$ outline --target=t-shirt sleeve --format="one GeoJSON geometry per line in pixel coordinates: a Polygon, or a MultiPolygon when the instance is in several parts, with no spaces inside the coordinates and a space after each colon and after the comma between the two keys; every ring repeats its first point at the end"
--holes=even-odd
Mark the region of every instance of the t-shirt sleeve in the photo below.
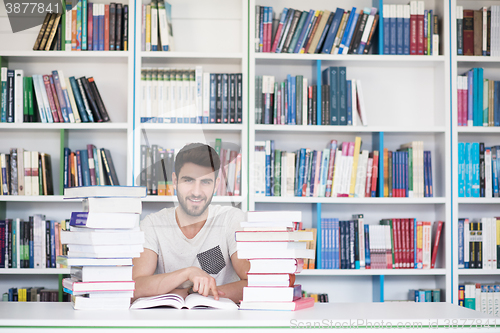
{"type": "Polygon", "coordinates": [[[226,234],[227,244],[229,252],[229,256],[231,256],[237,251],[237,247],[235,237],[235,232],[242,229],[240,223],[245,220],[245,215],[240,209],[234,208],[229,212],[226,226],[226,234]]]}
{"type": "Polygon", "coordinates": [[[149,249],[153,251],[157,254],[159,254],[158,238],[155,230],[153,221],[152,220],[149,216],[146,216],[140,223],[140,229],[144,232],[144,236],[145,240],[143,245],[145,249],[149,249]]]}

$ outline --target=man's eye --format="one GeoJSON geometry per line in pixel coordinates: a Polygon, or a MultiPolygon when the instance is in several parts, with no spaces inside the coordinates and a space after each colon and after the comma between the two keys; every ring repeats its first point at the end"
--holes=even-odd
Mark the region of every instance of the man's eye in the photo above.
{"type": "Polygon", "coordinates": [[[184,182],[190,183],[194,180],[191,179],[185,179],[184,182]]]}
{"type": "Polygon", "coordinates": [[[210,180],[206,180],[202,181],[203,184],[208,185],[212,183],[210,180]]]}

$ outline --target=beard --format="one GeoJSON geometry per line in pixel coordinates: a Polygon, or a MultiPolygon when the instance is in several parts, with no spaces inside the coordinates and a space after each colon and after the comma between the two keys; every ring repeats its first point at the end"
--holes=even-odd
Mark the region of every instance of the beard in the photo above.
{"type": "Polygon", "coordinates": [[[188,196],[190,197],[184,197],[177,192],[177,196],[179,204],[185,213],[190,216],[196,217],[202,215],[210,204],[212,200],[213,196],[213,195],[209,197],[210,198],[199,196],[201,197],[188,196]],[[206,201],[205,205],[201,206],[202,205],[191,207],[189,207],[189,200],[190,198],[200,200],[204,200],[206,201]]]}

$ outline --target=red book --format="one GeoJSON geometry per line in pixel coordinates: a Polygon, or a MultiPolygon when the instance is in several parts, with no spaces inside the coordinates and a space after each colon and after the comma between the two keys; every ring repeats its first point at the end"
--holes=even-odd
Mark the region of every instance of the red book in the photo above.
{"type": "Polygon", "coordinates": [[[262,38],[263,36],[262,43],[262,52],[267,52],[267,32],[268,28],[267,19],[267,7],[261,7],[263,11],[263,16],[262,14],[261,19],[263,19],[262,26],[263,30],[262,31],[262,38]]]}
{"type": "Polygon", "coordinates": [[[59,102],[56,89],[54,83],[52,76],[53,75],[48,75],[49,79],[49,85],[53,95],[53,98],[55,106],[56,107],[60,123],[61,122],[65,122],[63,116],[61,108],[59,102]]]}
{"type": "Polygon", "coordinates": [[[417,24],[417,55],[424,55],[424,2],[422,1],[418,1],[417,24]]]}
{"type": "Polygon", "coordinates": [[[410,7],[411,5],[410,12],[410,55],[417,55],[417,3],[415,0],[414,2],[410,2],[410,7]]]}
{"type": "Polygon", "coordinates": [[[95,147],[94,145],[90,144],[88,144],[87,147],[88,159],[88,163],[90,176],[91,184],[92,186],[97,185],[98,185],[97,182],[95,170],[95,164],[93,150],[95,147]]]}
{"type": "Polygon", "coordinates": [[[283,22],[280,22],[277,28],[276,35],[275,33],[275,38],[272,45],[271,52],[275,53],[279,42],[279,38],[282,30],[283,28],[283,22]]]}
{"type": "Polygon", "coordinates": [[[87,18],[88,16],[87,23],[87,50],[93,50],[94,47],[97,49],[97,47],[93,45],[93,3],[88,3],[87,8],[87,18]]]}
{"type": "Polygon", "coordinates": [[[399,246],[397,234],[398,226],[398,219],[392,219],[392,230],[393,236],[392,234],[393,240],[394,263],[393,268],[395,269],[399,268],[399,260],[400,262],[399,255],[399,246]]]}
{"type": "Polygon", "coordinates": [[[411,268],[411,243],[410,229],[411,219],[404,219],[405,227],[405,234],[407,247],[406,252],[406,268],[411,268]]]}
{"type": "Polygon", "coordinates": [[[378,176],[379,153],[378,151],[374,151],[373,154],[373,164],[372,173],[371,192],[371,197],[376,197],[376,193],[378,176]]]}
{"type": "Polygon", "coordinates": [[[474,56],[474,10],[463,10],[463,39],[464,55],[469,56],[474,56]]]}
{"type": "Polygon", "coordinates": [[[415,256],[414,245],[415,247],[414,240],[415,233],[414,226],[414,219],[409,219],[409,223],[410,230],[409,234],[410,238],[410,268],[415,268],[414,260],[415,256]]]}
{"type": "Polygon", "coordinates": [[[266,52],[271,52],[272,33],[272,26],[273,14],[272,7],[270,7],[268,8],[269,14],[268,12],[267,33],[267,38],[265,39],[267,44],[266,48],[266,52]]]}
{"type": "Polygon", "coordinates": [[[444,222],[443,221],[439,221],[435,223],[434,224],[435,229],[433,243],[434,245],[432,251],[431,264],[431,268],[435,268],[435,264],[438,250],[440,241],[441,234],[444,222]]]}
{"type": "Polygon", "coordinates": [[[64,122],[62,116],[59,118],[57,110],[54,99],[54,95],[50,84],[50,76],[48,75],[43,75],[43,81],[45,86],[46,92],[48,99],[54,122],[64,122]]]}
{"type": "Polygon", "coordinates": [[[107,4],[105,5],[104,24],[104,30],[105,28],[104,37],[104,50],[107,51],[109,50],[109,25],[110,21],[109,14],[109,4],[107,4]]]}
{"type": "Polygon", "coordinates": [[[303,297],[299,299],[292,302],[256,302],[240,301],[240,310],[283,310],[294,311],[308,308],[313,307],[315,302],[312,297],[303,297]]]}

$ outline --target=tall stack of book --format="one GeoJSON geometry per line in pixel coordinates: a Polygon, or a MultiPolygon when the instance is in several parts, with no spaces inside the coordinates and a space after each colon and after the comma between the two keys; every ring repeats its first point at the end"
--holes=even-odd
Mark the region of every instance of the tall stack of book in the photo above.
{"type": "Polygon", "coordinates": [[[90,187],[66,188],[65,193],[65,199],[83,199],[83,207],[82,212],[73,212],[70,221],[70,231],[61,233],[61,242],[68,245],[69,250],[67,256],[58,258],[59,262],[70,266],[71,278],[63,278],[64,291],[72,295],[72,302],[74,309],[128,309],[135,287],[135,283],[132,279],[132,257],[139,257],[143,249],[144,235],[139,228],[140,215],[142,211],[142,204],[141,197],[146,197],[146,189],[142,187],[127,187],[95,186],[90,187]]]}
{"type": "Polygon", "coordinates": [[[248,259],[250,263],[250,269],[248,273],[248,286],[243,288],[243,299],[240,305],[240,309],[253,310],[297,310],[314,306],[314,299],[309,297],[303,298],[301,284],[295,284],[295,274],[300,272],[303,267],[303,259],[314,259],[315,250],[307,248],[307,241],[313,240],[313,233],[304,231],[293,231],[294,222],[300,222],[302,218],[300,211],[283,211],[257,212],[247,212],[247,221],[240,223],[244,231],[236,231],[236,238],[239,259],[248,259]]]}
{"type": "Polygon", "coordinates": [[[458,301],[459,299],[459,306],[465,307],[474,310],[484,313],[500,317],[500,286],[499,282],[482,284],[482,283],[467,282],[458,286],[459,292],[458,301]]]}

